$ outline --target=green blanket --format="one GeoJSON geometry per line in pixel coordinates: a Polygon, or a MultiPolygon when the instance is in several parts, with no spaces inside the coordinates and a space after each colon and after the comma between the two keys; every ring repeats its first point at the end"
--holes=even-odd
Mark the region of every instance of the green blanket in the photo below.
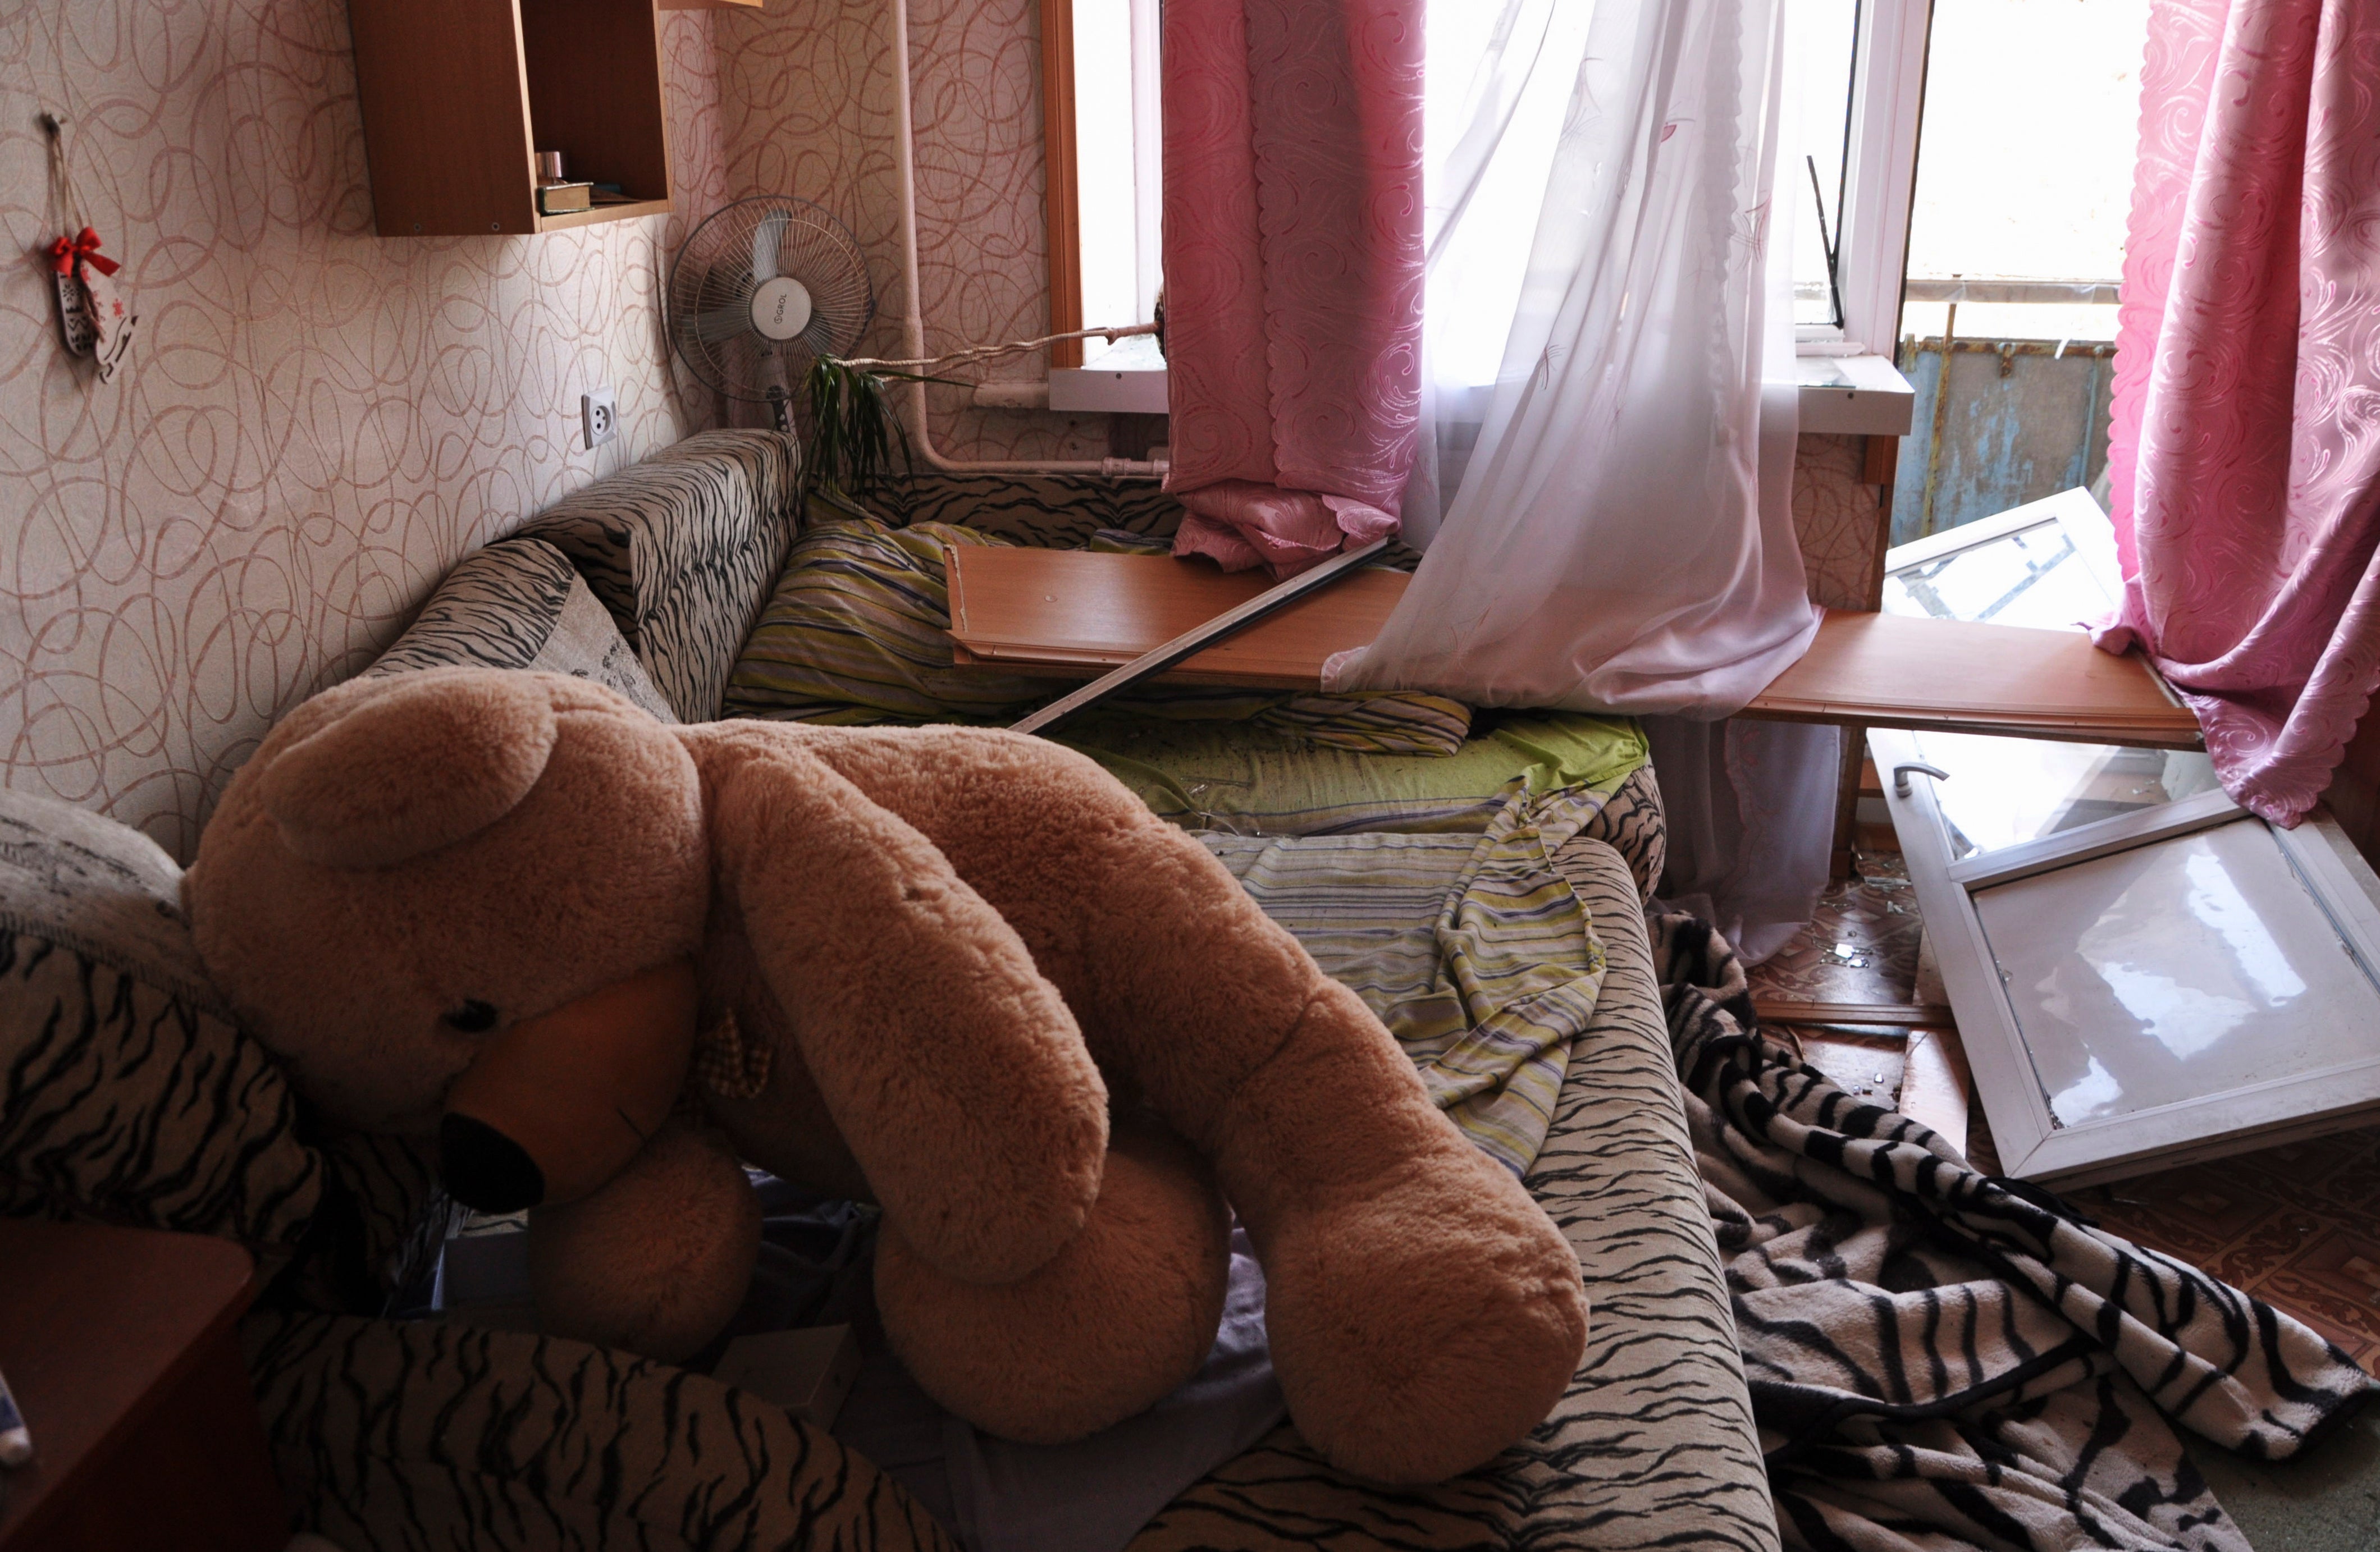
{"type": "Polygon", "coordinates": [[[1099,761],[1163,818],[1190,829],[1239,834],[1305,835],[1364,831],[1480,834],[1519,799],[1517,820],[1536,825],[1548,850],[1557,849],[1596,814],[1624,780],[1649,762],[1643,733],[1633,720],[1555,712],[1502,715],[1449,756],[1357,754],[1306,746],[1295,738],[1257,729],[1164,723],[1127,715],[1089,715],[1059,730],[1056,736],[1099,761]]]}

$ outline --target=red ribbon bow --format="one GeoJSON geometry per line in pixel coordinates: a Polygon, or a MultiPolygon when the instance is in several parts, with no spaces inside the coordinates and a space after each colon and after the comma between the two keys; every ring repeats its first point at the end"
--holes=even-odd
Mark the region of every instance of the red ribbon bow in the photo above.
{"type": "Polygon", "coordinates": [[[101,239],[92,227],[87,226],[74,236],[61,236],[55,241],[50,250],[57,275],[71,275],[79,264],[87,263],[96,268],[103,276],[113,276],[121,268],[117,262],[100,254],[101,239]]]}

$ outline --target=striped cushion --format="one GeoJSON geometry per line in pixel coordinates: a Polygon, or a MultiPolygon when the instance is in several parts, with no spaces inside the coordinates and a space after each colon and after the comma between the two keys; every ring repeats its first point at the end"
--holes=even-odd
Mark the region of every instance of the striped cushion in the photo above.
{"type": "Polygon", "coordinates": [[[1184,514],[1179,502],[1155,482],[1122,482],[1099,477],[920,473],[891,480],[871,492],[870,504],[902,526],[933,523],[963,525],[1013,543],[1043,548],[1083,548],[1099,532],[1127,532],[1155,538],[1170,553],[1171,539],[1184,514]]]}
{"type": "Polygon", "coordinates": [[[179,909],[179,868],[151,841],[126,826],[55,800],[0,791],[0,1215],[97,1219],[174,1231],[218,1234],[244,1242],[273,1267],[293,1254],[326,1187],[322,1159],[296,1138],[293,1096],[273,1058],[237,1028],[209,982],[179,909]]]}
{"type": "Polygon", "coordinates": [[[955,1552],[949,1538],[887,1474],[783,1409],[686,1370],[569,1340],[454,1326],[258,1309],[242,1325],[248,1364],[278,1473],[301,1527],[327,1535],[346,1552],[432,1548],[580,1549],[844,1548],[856,1552],[955,1552]]]}
{"type": "Polygon", "coordinates": [[[662,721],[677,720],[601,603],[562,552],[541,540],[516,537],[497,541],[466,557],[443,580],[402,637],[367,671],[368,677],[459,664],[557,672],[592,680],[619,691],[662,721]]]}
{"type": "Polygon", "coordinates": [[[792,440],[769,430],[718,430],[691,436],[625,470],[586,486],[521,527],[518,534],[545,540],[566,555],[613,616],[678,721],[699,721],[716,719],[727,676],[770,584],[780,573],[794,527],[797,456],[792,440]]]}
{"type": "Polygon", "coordinates": [[[1062,731],[1062,739],[1096,759],[1134,791],[1160,816],[1190,829],[1267,835],[1339,834],[1364,831],[1479,834],[1497,823],[1516,797],[1524,800],[1525,817],[1554,848],[1581,834],[1604,840],[1621,852],[1648,896],[1661,876],[1666,848],[1658,796],[1641,730],[1633,721],[1571,713],[1502,714],[1451,758],[1357,757],[1248,730],[1161,725],[1145,719],[1088,717],[1062,731]]]}
{"type": "MultiPolygon", "coordinates": [[[[945,549],[1006,543],[1007,540],[968,527],[926,520],[901,527],[862,519],[816,524],[795,543],[783,576],[727,681],[724,713],[837,724],[1012,721],[1059,692],[1048,680],[957,668],[951,664],[945,549]]],[[[1172,721],[1246,722],[1284,730],[1302,743],[1367,753],[1451,754],[1469,732],[1470,709],[1444,697],[1411,692],[1367,692],[1349,695],[1288,694],[1220,687],[1168,685],[1118,698],[1113,710],[1172,721]]],[[[1111,530],[1098,535],[1097,548],[1136,548],[1128,533],[1111,530]]]]}
{"type": "MultiPolygon", "coordinates": [[[[900,526],[931,521],[962,524],[1021,545],[1046,548],[1082,548],[1093,544],[1096,536],[1126,533],[1154,541],[1159,552],[1172,553],[1172,540],[1186,513],[1178,499],[1154,481],[1123,480],[1090,475],[956,474],[916,472],[891,479],[870,491],[870,505],[900,526]]],[[[1392,539],[1382,555],[1392,564],[1409,571],[1419,564],[1419,552],[1392,539]]]]}
{"type": "Polygon", "coordinates": [[[952,666],[944,549],[1004,542],[965,527],[935,522],[896,528],[874,521],[846,521],[815,524],[795,542],[783,576],[730,674],[722,709],[728,716],[757,716],[842,725],[881,722],[1010,721],[1050,695],[1049,682],[952,666]]]}

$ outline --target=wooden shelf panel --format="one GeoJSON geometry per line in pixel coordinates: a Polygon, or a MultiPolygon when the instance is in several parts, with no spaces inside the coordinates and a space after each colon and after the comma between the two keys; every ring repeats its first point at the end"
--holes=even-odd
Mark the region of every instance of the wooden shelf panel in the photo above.
{"type": "Polygon", "coordinates": [[[596,206],[586,211],[538,216],[538,229],[542,232],[666,213],[673,209],[673,201],[667,199],[639,200],[630,203],[596,206]]]}
{"type": "MultiPolygon", "coordinates": [[[[1059,677],[1092,677],[1123,663],[1269,589],[1273,578],[1262,572],[1226,574],[1207,561],[1021,548],[961,547],[948,552],[953,637],[959,647],[953,661],[1059,677]]],[[[1166,678],[1269,688],[1315,688],[1329,655],[1370,642],[1411,580],[1407,573],[1364,569],[1185,661],[1166,678]]]]}
{"type": "MultiPolygon", "coordinates": [[[[1745,717],[2180,748],[2200,746],[2195,717],[2168,697],[2143,658],[2101,653],[2082,633],[1858,612],[1828,612],[1810,649],[1743,710],[1745,717]]],[[[1037,549],[963,547],[948,552],[954,663],[1056,677],[1089,678],[1123,663],[1266,590],[1271,579],[1260,572],[1224,574],[1205,561],[1037,549]]],[[[1367,568],[1325,588],[1183,663],[1166,678],[1261,688],[1317,689],[1328,657],[1372,641],[1411,580],[1405,572],[1367,568]]]]}
{"type": "Polygon", "coordinates": [[[2093,646],[2086,633],[1876,613],[1829,611],[1810,649],[1747,706],[1742,716],[1773,720],[1958,732],[2175,748],[2201,746],[2195,716],[2169,698],[2140,655],[2113,656],[2093,646]]]}
{"type": "Polygon", "coordinates": [[[525,235],[667,212],[671,207],[667,127],[658,18],[651,0],[349,0],[348,7],[376,228],[382,236],[525,235]],[[620,186],[638,202],[550,217],[538,212],[532,152],[560,151],[569,177],[620,186]]]}

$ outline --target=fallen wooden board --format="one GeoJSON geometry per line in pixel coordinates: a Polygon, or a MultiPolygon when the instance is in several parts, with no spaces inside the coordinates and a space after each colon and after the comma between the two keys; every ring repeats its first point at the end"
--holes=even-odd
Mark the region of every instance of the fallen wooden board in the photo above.
{"type": "Polygon", "coordinates": [[[1034,734],[1092,708],[1142,682],[1157,678],[1165,672],[1247,630],[1363,568],[1387,546],[1387,539],[1378,539],[1344,550],[1322,563],[1294,574],[1242,604],[1212,617],[1148,652],[1038,709],[1010,726],[1013,732],[1034,734]]]}
{"type": "Polygon", "coordinates": [[[1828,611],[1809,650],[1750,703],[1742,714],[1752,718],[1985,734],[2166,747],[2195,748],[2201,744],[2195,717],[2169,697],[2138,654],[2119,657],[2098,650],[2084,633],[1877,613],[1828,611]]]}
{"type": "MultiPolygon", "coordinates": [[[[1744,717],[2185,748],[2200,746],[2195,718],[2168,696],[2142,657],[2101,653],[2083,633],[1861,612],[1828,612],[1811,649],[1745,708],[1744,717]]],[[[1096,678],[1267,590],[1271,579],[1262,572],[1225,574],[1205,561],[1019,547],[960,547],[948,552],[953,663],[1055,678],[1096,678]]],[[[1366,568],[1201,652],[1160,677],[1168,680],[1281,689],[1318,690],[1328,657],[1371,642],[1411,581],[1405,572],[1366,568]]]]}
{"type": "MultiPolygon", "coordinates": [[[[1264,571],[1225,573],[1205,561],[1026,548],[969,546],[948,551],[953,662],[1055,677],[1096,677],[1269,590],[1275,580],[1264,571]]],[[[1411,581],[1408,573],[1366,568],[1304,599],[1157,677],[1165,680],[1306,690],[1318,688],[1322,664],[1331,654],[1368,644],[1411,581]]]]}

